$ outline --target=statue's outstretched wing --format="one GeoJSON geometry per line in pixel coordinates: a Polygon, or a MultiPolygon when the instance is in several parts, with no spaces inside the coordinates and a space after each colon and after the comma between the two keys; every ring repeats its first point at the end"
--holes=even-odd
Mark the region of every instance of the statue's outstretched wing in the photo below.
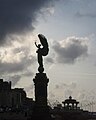
{"type": "Polygon", "coordinates": [[[43,47],[48,47],[48,43],[47,40],[44,35],[40,34],[38,36],[43,47]]]}
{"type": "Polygon", "coordinates": [[[42,50],[42,55],[45,56],[47,55],[49,51],[48,44],[47,40],[44,35],[40,34],[38,36],[43,47],[42,50]]]}

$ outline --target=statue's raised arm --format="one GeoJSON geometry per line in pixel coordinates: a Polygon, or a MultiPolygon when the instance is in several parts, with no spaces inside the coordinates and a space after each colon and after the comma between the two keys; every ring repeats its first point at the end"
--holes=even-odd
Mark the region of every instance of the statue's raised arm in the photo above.
{"type": "Polygon", "coordinates": [[[43,72],[44,71],[43,64],[43,57],[41,56],[46,56],[48,54],[49,50],[48,44],[47,40],[44,35],[40,34],[38,36],[41,44],[40,44],[37,45],[35,41],[35,44],[38,49],[36,52],[37,52],[37,56],[39,65],[39,69],[38,67],[39,72],[43,72]],[[41,45],[43,46],[41,49],[41,45]]]}

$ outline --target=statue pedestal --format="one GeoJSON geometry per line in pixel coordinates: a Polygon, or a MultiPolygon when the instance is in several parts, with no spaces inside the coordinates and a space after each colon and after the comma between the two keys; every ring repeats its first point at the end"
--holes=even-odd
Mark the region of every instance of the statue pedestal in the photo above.
{"type": "Polygon", "coordinates": [[[51,116],[49,112],[49,108],[47,104],[47,88],[49,80],[46,75],[46,73],[36,73],[36,75],[34,79],[33,79],[35,87],[35,106],[33,112],[32,119],[35,120],[40,120],[38,119],[46,120],[50,120],[51,118],[51,116]]]}

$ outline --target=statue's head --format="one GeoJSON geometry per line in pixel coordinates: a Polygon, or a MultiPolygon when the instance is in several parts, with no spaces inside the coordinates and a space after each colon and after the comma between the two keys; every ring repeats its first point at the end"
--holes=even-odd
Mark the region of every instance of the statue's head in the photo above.
{"type": "Polygon", "coordinates": [[[41,46],[41,44],[38,44],[38,48],[42,47],[41,46]]]}

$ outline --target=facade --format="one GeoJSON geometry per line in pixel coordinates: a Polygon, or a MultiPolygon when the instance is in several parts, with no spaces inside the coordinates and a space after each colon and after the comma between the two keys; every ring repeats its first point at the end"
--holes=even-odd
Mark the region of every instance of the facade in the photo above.
{"type": "Polygon", "coordinates": [[[11,89],[11,104],[12,106],[10,107],[14,107],[17,108],[22,107],[24,103],[26,98],[26,94],[24,90],[22,89],[24,88],[14,88],[16,89],[11,89]]]}
{"type": "Polygon", "coordinates": [[[4,79],[0,79],[0,108],[23,108],[23,107],[28,105],[29,107],[31,104],[31,107],[34,102],[33,100],[30,100],[30,98],[27,98],[26,93],[23,88],[17,88],[11,89],[11,82],[7,82],[2,80],[4,79]]]}
{"type": "Polygon", "coordinates": [[[10,95],[11,89],[11,82],[3,82],[3,79],[0,79],[0,107],[4,107],[9,106],[7,107],[11,106],[11,93],[10,95]]]}

